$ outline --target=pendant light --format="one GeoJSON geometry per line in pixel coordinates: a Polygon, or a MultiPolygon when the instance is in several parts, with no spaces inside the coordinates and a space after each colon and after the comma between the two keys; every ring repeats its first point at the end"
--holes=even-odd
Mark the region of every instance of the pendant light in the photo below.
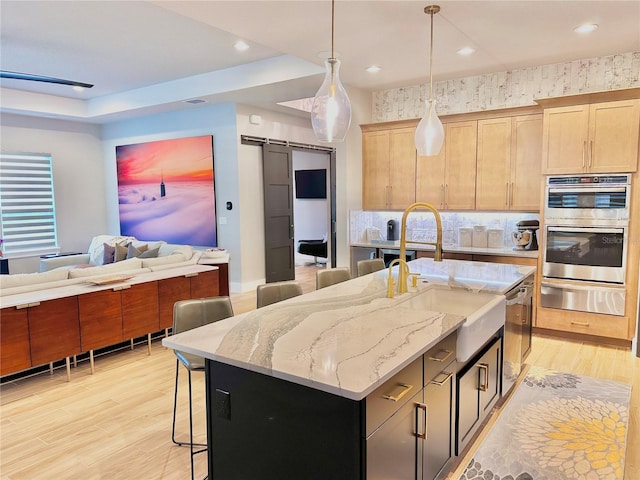
{"type": "Polygon", "coordinates": [[[340,61],[334,57],[334,20],[335,0],[332,0],[331,29],[331,57],[325,61],[326,74],[323,82],[313,100],[311,110],[311,121],[315,136],[319,141],[330,142],[338,142],[343,141],[349,128],[351,120],[351,104],[339,77],[340,61]]]}
{"type": "Polygon", "coordinates": [[[419,123],[415,133],[415,144],[419,156],[433,156],[438,155],[442,147],[444,140],[444,129],[442,124],[436,113],[435,102],[433,98],[433,73],[432,69],[433,57],[433,16],[440,11],[440,7],[436,5],[425,6],[424,13],[431,15],[430,52],[430,59],[429,70],[430,74],[429,85],[429,100],[425,102],[426,106],[426,113],[419,123]]]}

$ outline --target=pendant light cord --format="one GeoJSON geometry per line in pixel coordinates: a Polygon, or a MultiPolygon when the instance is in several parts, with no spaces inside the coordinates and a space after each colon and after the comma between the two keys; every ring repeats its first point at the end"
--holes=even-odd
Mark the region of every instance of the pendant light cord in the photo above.
{"type": "Polygon", "coordinates": [[[430,62],[429,66],[430,78],[430,86],[429,101],[432,102],[433,100],[433,74],[432,70],[433,58],[433,23],[434,13],[433,9],[430,13],[431,20],[430,45],[430,62]]]}
{"type": "Polygon", "coordinates": [[[332,0],[332,4],[331,23],[331,58],[334,59],[334,16],[335,4],[335,0],[332,0]]]}

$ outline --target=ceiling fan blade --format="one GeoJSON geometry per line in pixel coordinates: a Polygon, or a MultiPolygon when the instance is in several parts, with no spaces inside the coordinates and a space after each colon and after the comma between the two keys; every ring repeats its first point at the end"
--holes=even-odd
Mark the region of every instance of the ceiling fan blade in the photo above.
{"type": "Polygon", "coordinates": [[[86,88],[91,88],[95,85],[69,80],[61,79],[57,78],[31,74],[7,71],[0,71],[0,78],[5,78],[23,80],[42,82],[66,85],[72,86],[76,86],[86,88]]]}

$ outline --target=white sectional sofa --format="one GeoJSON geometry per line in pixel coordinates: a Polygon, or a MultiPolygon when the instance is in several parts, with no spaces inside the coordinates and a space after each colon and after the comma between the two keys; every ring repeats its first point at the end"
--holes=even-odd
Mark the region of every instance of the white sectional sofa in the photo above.
{"type": "Polygon", "coordinates": [[[93,238],[88,249],[88,253],[41,259],[39,273],[23,274],[0,275],[0,296],[4,296],[44,289],[55,288],[83,282],[92,277],[117,274],[130,275],[135,275],[140,273],[163,270],[197,264],[202,253],[187,245],[169,244],[162,241],[141,241],[131,237],[108,235],[98,235],[93,238]],[[147,245],[149,249],[158,249],[157,256],[150,258],[130,258],[104,265],[104,244],[114,246],[119,243],[127,242],[138,248],[147,245]]]}

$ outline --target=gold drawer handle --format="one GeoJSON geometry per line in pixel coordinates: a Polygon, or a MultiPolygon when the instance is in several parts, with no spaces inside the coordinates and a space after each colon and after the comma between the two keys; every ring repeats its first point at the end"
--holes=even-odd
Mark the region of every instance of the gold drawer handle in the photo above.
{"type": "Polygon", "coordinates": [[[418,438],[423,439],[427,439],[428,412],[428,405],[421,403],[416,403],[416,432],[413,434],[418,438]],[[419,410],[423,410],[423,433],[420,433],[417,431],[419,423],[417,416],[419,410]]]}
{"type": "Polygon", "coordinates": [[[452,350],[440,349],[437,354],[429,357],[429,360],[439,362],[443,362],[447,360],[451,355],[453,352],[452,350]]]}
{"type": "Polygon", "coordinates": [[[588,322],[584,322],[570,321],[571,325],[581,326],[588,327],[589,325],[589,323],[588,322]]]}
{"type": "Polygon", "coordinates": [[[404,396],[414,387],[409,384],[399,383],[394,389],[393,391],[387,394],[382,395],[383,398],[389,400],[396,402],[400,400],[404,396]]]}
{"type": "Polygon", "coordinates": [[[481,391],[487,391],[489,386],[489,366],[490,365],[481,363],[482,364],[477,364],[479,368],[484,371],[484,381],[480,384],[479,389],[481,391]]]}
{"type": "Polygon", "coordinates": [[[439,381],[434,378],[430,383],[436,385],[441,386],[448,382],[451,377],[453,376],[453,372],[448,372],[444,371],[439,374],[440,375],[445,375],[445,378],[441,381],[439,381]]]}

